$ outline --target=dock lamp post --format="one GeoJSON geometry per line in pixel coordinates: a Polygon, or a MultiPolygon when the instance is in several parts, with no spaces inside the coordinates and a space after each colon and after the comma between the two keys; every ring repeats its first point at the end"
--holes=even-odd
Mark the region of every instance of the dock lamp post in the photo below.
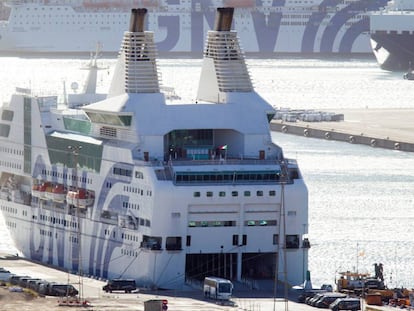
{"type": "Polygon", "coordinates": [[[73,165],[74,165],[72,177],[75,181],[76,203],[76,216],[78,224],[77,229],[78,254],[78,265],[79,287],[79,297],[81,301],[83,298],[83,281],[82,276],[83,272],[82,263],[82,256],[81,231],[81,227],[79,207],[79,196],[78,173],[78,166],[80,150],[82,149],[82,146],[73,146],[69,145],[67,149],[71,151],[73,158],[73,165]]]}

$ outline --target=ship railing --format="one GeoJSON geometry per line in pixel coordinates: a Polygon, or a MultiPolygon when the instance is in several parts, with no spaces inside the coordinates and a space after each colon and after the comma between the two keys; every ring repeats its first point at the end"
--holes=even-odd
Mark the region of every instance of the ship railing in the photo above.
{"type": "Polygon", "coordinates": [[[183,159],[178,160],[173,160],[169,161],[171,166],[188,166],[201,165],[199,166],[206,165],[261,165],[278,165],[280,164],[278,160],[274,160],[248,159],[215,159],[203,160],[183,159]]]}
{"type": "Polygon", "coordinates": [[[229,158],[225,159],[224,158],[220,159],[207,159],[203,160],[183,159],[172,160],[168,161],[168,166],[188,166],[201,165],[199,166],[206,165],[239,165],[276,165],[281,166],[285,165],[290,166],[296,166],[297,164],[296,160],[292,159],[270,159],[248,158],[229,158]]]}
{"type": "MultiPolygon", "coordinates": [[[[295,161],[290,162],[289,160],[251,160],[247,162],[249,165],[260,163],[268,165],[273,165],[276,169],[268,170],[252,169],[251,167],[247,170],[229,166],[225,167],[223,165],[223,170],[217,171],[216,169],[208,171],[203,170],[199,171],[194,170],[188,171],[179,171],[179,165],[175,165],[178,163],[185,165],[180,162],[174,161],[169,161],[168,166],[165,167],[164,171],[168,173],[168,180],[172,180],[174,184],[178,185],[215,184],[231,184],[238,185],[255,183],[256,184],[293,184],[295,179],[301,179],[300,174],[295,161]]],[[[233,160],[233,164],[246,164],[247,161],[233,160]]],[[[205,161],[197,161],[212,165],[210,161],[205,161]]],[[[189,164],[187,160],[187,167],[189,164]]]]}

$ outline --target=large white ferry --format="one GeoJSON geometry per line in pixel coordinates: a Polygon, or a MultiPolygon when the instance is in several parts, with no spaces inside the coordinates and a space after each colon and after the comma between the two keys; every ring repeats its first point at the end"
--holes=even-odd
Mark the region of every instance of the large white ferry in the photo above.
{"type": "Polygon", "coordinates": [[[372,14],[370,18],[370,27],[372,47],[375,56],[381,68],[387,70],[405,71],[414,69],[414,2],[411,0],[394,0],[388,2],[388,5],[383,9],[372,14]]]}
{"type": "Polygon", "coordinates": [[[0,139],[1,148],[0,207],[14,243],[23,255],[34,260],[104,278],[133,278],[141,285],[162,288],[181,288],[187,280],[213,275],[240,281],[245,278],[280,279],[295,284],[303,282],[308,262],[308,198],[307,189],[296,162],[284,157],[282,149],[271,141],[269,123],[276,111],[254,91],[236,32],[231,30],[232,9],[219,9],[215,29],[208,32],[196,103],[167,102],[161,91],[156,61],[156,49],[152,32],[144,31],[143,20],[145,9],[133,10],[129,31],[125,32],[113,79],[105,99],[82,106],[80,97],[91,98],[91,94],[78,94],[68,100],[66,105],[58,105],[55,97],[28,96],[29,90],[22,90],[1,108],[0,139]]]}
{"type": "Polygon", "coordinates": [[[155,32],[155,41],[159,52],[189,53],[202,55],[202,41],[208,30],[213,27],[215,8],[219,6],[238,6],[234,19],[234,27],[243,41],[245,52],[264,54],[284,53],[317,54],[329,54],[372,53],[369,42],[369,11],[377,10],[386,4],[386,0],[280,0],[276,1],[262,0],[179,0],[175,1],[161,0],[6,0],[9,15],[0,25],[0,51],[12,53],[36,52],[41,53],[83,53],[93,51],[98,43],[102,45],[102,52],[117,52],[124,31],[128,26],[131,7],[139,5],[149,7],[148,22],[148,29],[155,32]]]}

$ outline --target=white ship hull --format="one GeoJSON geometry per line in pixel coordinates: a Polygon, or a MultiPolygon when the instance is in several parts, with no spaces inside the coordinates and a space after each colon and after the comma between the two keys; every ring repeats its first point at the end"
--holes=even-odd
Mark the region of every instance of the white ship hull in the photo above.
{"type": "MultiPolygon", "coordinates": [[[[243,1],[248,3],[235,14],[234,28],[239,33],[245,52],[264,54],[284,53],[295,54],[337,54],[372,53],[369,41],[369,24],[367,11],[375,10],[384,5],[387,0],[378,0],[369,2],[357,0],[349,1],[345,4],[328,5],[319,0],[294,3],[277,3],[272,6],[265,1],[261,4],[254,1],[243,1]]],[[[9,19],[0,25],[0,51],[5,52],[34,53],[88,53],[95,50],[97,44],[102,45],[102,52],[116,53],[130,18],[129,10],[125,7],[103,8],[98,7],[90,8],[83,7],[80,1],[73,0],[59,5],[38,1],[34,3],[12,5],[9,19]]],[[[158,6],[150,11],[148,19],[148,29],[155,32],[155,41],[160,52],[192,53],[201,55],[205,36],[208,30],[214,26],[214,8],[221,4],[211,1],[197,1],[173,5],[160,1],[158,6]]]]}
{"type": "MultiPolygon", "coordinates": [[[[271,141],[269,122],[276,111],[254,91],[235,32],[221,27],[209,32],[196,104],[169,102],[160,91],[153,34],[142,30],[142,22],[145,10],[135,10],[129,30],[125,33],[111,86],[105,99],[89,104],[91,94],[77,94],[88,99],[87,103],[74,98],[63,107],[57,103],[57,97],[44,97],[17,93],[1,108],[0,135],[0,188],[0,208],[15,245],[27,258],[102,278],[134,278],[140,286],[164,288],[182,288],[186,281],[212,274],[236,280],[263,278],[274,280],[278,268],[287,271],[282,280],[292,284],[302,283],[307,269],[309,243],[306,238],[308,218],[308,202],[307,189],[296,162],[285,158],[280,147],[271,141]]],[[[96,81],[96,66],[90,66],[89,81],[96,81]]]]}

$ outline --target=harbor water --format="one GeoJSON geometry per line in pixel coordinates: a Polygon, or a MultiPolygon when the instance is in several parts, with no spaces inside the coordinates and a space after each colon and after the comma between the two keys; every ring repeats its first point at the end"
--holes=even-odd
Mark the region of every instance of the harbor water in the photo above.
{"type": "MultiPolygon", "coordinates": [[[[334,282],[339,271],[353,270],[374,273],[374,263],[383,263],[385,280],[389,287],[401,286],[414,287],[414,239],[414,159],[414,154],[331,141],[321,140],[277,133],[272,133],[273,141],[283,147],[286,156],[297,159],[309,189],[309,226],[308,230],[311,247],[309,254],[309,267],[314,285],[334,282]]],[[[414,82],[403,80],[402,73],[393,73],[380,70],[373,59],[315,59],[283,58],[279,59],[250,59],[248,64],[257,92],[276,107],[288,107],[296,109],[328,109],[334,112],[338,109],[401,108],[414,108],[414,82]]],[[[8,101],[16,86],[31,89],[38,94],[59,94],[63,96],[64,92],[80,92],[87,72],[78,69],[86,65],[88,60],[1,57],[0,62],[0,101],[8,101]]],[[[195,102],[198,81],[201,70],[201,59],[162,59],[158,62],[163,85],[175,88],[176,93],[186,102],[195,102]]],[[[101,59],[100,64],[106,68],[99,72],[98,92],[106,92],[115,64],[115,59],[101,59]]],[[[5,228],[4,220],[0,218],[0,252],[16,252],[5,228]]]]}

